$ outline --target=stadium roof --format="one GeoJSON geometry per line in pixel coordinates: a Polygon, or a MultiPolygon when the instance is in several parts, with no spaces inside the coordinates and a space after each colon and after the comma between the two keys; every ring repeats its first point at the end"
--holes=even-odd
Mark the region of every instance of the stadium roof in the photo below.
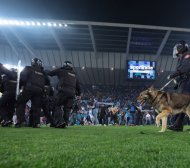
{"type": "MultiPolygon", "coordinates": [[[[2,18],[0,21],[0,45],[10,45],[15,54],[19,55],[18,49],[22,48],[26,48],[33,57],[36,57],[35,50],[49,50],[61,52],[61,57],[67,58],[67,51],[88,52],[93,52],[98,61],[100,53],[115,53],[125,54],[125,60],[130,59],[144,60],[149,55],[149,59],[153,61],[157,61],[157,72],[162,74],[162,77],[158,77],[160,85],[157,84],[158,88],[164,83],[159,80],[165,81],[166,76],[175,69],[172,67],[176,65],[176,60],[171,60],[172,56],[173,47],[177,41],[182,39],[190,43],[190,29],[184,28],[165,27],[159,26],[153,26],[130,24],[107,23],[97,22],[78,21],[58,20],[27,19],[2,18]],[[130,56],[130,54],[135,55],[133,54],[142,55],[137,57],[130,56]],[[162,64],[166,65],[163,68],[162,64]]],[[[108,84],[110,85],[118,83],[118,86],[126,82],[124,81],[110,83],[110,78],[109,81],[98,82],[90,80],[85,84],[108,84]]],[[[84,80],[89,77],[89,73],[82,74],[84,80]]],[[[118,73],[123,72],[124,68],[120,66],[118,73]]],[[[108,69],[112,67],[108,57],[108,69]]],[[[106,67],[95,67],[100,71],[106,67]]],[[[119,58],[121,63],[120,57],[114,57],[114,60],[119,58]]],[[[135,85],[140,85],[138,81],[135,85]]],[[[86,62],[86,56],[83,61],[86,62]]],[[[79,68],[83,68],[80,64],[79,68]]],[[[113,80],[117,80],[114,76],[113,80]]],[[[114,70],[118,68],[115,66],[114,70]]],[[[111,75],[108,72],[107,75],[111,75]]],[[[103,54],[102,55],[102,61],[103,59],[103,54]]]]}

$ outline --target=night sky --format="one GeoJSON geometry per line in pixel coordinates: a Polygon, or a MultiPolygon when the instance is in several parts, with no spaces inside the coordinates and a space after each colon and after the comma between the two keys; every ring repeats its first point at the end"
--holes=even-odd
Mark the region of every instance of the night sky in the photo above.
{"type": "Polygon", "coordinates": [[[189,9],[190,5],[190,0],[152,0],[119,0],[115,1],[111,0],[72,0],[12,0],[0,0],[0,17],[28,18],[43,19],[69,20],[86,21],[108,22],[121,23],[136,24],[151,25],[160,26],[179,27],[190,28],[190,13],[189,9]]]}

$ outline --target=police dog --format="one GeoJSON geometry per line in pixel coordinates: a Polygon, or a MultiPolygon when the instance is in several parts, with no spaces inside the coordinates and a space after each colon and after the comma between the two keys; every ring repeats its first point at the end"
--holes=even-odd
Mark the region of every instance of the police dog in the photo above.
{"type": "Polygon", "coordinates": [[[155,89],[154,88],[152,85],[151,88],[140,93],[139,97],[137,98],[137,102],[141,102],[141,106],[147,102],[148,103],[152,105],[157,113],[158,113],[158,117],[157,115],[156,120],[157,127],[160,127],[160,119],[162,119],[162,128],[160,132],[164,132],[166,128],[167,123],[167,119],[168,115],[172,114],[185,113],[190,117],[190,96],[178,93],[163,92],[155,89]]]}

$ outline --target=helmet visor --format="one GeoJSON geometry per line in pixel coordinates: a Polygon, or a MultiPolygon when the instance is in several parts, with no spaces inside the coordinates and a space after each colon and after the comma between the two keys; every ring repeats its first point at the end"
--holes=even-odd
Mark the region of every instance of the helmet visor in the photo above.
{"type": "Polygon", "coordinates": [[[177,47],[176,45],[173,50],[173,58],[177,58],[178,56],[177,57],[178,52],[177,47]]]}

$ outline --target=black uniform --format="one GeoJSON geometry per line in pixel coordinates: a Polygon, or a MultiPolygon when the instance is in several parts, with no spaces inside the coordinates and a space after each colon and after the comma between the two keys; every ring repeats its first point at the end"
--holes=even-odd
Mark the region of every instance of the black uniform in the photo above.
{"type": "Polygon", "coordinates": [[[78,117],[76,116],[78,116],[77,111],[78,113],[78,104],[77,102],[74,106],[74,107],[71,118],[71,125],[77,124],[76,123],[76,121],[78,117]]]}
{"type": "MultiPolygon", "coordinates": [[[[50,78],[46,78],[46,82],[47,85],[44,86],[44,91],[41,98],[41,107],[43,110],[43,112],[45,116],[47,119],[47,123],[51,123],[51,126],[53,126],[54,122],[52,115],[50,113],[50,108],[49,103],[50,105],[49,96],[52,96],[54,92],[51,85],[50,86],[50,82],[51,81],[47,80],[48,79],[50,78]]],[[[31,108],[29,115],[29,126],[31,127],[33,124],[33,109],[31,108]]]]}
{"type": "Polygon", "coordinates": [[[142,114],[141,110],[138,109],[136,120],[136,125],[142,125],[142,114]]]}
{"type": "Polygon", "coordinates": [[[1,89],[2,85],[1,87],[2,81],[1,75],[2,76],[4,73],[9,79],[13,79],[16,78],[17,75],[3,66],[4,65],[0,63],[0,90],[2,93],[2,87],[1,89]]]}
{"type": "Polygon", "coordinates": [[[100,116],[99,123],[102,124],[102,118],[104,120],[104,124],[106,124],[106,110],[105,112],[106,107],[102,107],[101,105],[100,110],[100,116]]]}
{"type": "Polygon", "coordinates": [[[21,85],[24,85],[24,88],[22,92],[21,92],[17,101],[18,106],[16,111],[17,115],[18,123],[14,126],[18,128],[22,126],[23,124],[21,123],[25,122],[25,110],[26,104],[30,99],[32,103],[33,117],[33,127],[37,127],[37,124],[40,124],[40,111],[41,106],[40,102],[43,91],[45,85],[46,75],[44,75],[43,68],[43,67],[36,65],[32,66],[26,66],[20,75],[20,79],[21,85]]]}
{"type": "Polygon", "coordinates": [[[53,124],[54,122],[52,115],[50,114],[50,110],[49,106],[50,102],[49,100],[49,96],[53,96],[54,92],[51,85],[46,84],[44,88],[44,91],[46,92],[44,92],[42,97],[41,100],[42,107],[45,117],[47,117],[47,119],[48,123],[49,123],[53,124]]]}
{"type": "Polygon", "coordinates": [[[14,108],[15,101],[16,87],[17,83],[16,72],[10,72],[14,74],[14,76],[15,77],[11,78],[5,75],[3,76],[2,81],[1,83],[3,96],[2,97],[0,100],[0,108],[1,116],[4,120],[3,124],[2,122],[2,127],[11,125],[12,124],[12,120],[13,114],[15,111],[15,106],[14,108]]]}
{"type": "Polygon", "coordinates": [[[72,69],[71,67],[64,67],[51,71],[45,71],[46,74],[50,76],[57,76],[59,80],[58,83],[57,87],[58,89],[58,93],[55,99],[55,111],[54,118],[55,116],[55,121],[57,124],[56,128],[57,127],[65,127],[62,125],[68,125],[70,112],[73,104],[73,100],[75,97],[75,95],[80,96],[81,92],[80,85],[78,78],[75,73],[72,69]],[[64,115],[62,118],[62,114],[61,105],[64,105],[64,115]]]}
{"type": "MultiPolygon", "coordinates": [[[[190,79],[190,51],[185,52],[180,58],[179,58],[176,71],[172,76],[172,77],[176,77],[178,84],[175,88],[179,90],[177,90],[178,93],[182,93],[188,95],[190,95],[190,91],[189,93],[186,88],[188,80],[190,79]]],[[[184,122],[185,113],[181,113],[176,115],[175,114],[175,119],[174,126],[176,126],[182,128],[183,128],[184,123],[183,120],[184,122]]]]}

